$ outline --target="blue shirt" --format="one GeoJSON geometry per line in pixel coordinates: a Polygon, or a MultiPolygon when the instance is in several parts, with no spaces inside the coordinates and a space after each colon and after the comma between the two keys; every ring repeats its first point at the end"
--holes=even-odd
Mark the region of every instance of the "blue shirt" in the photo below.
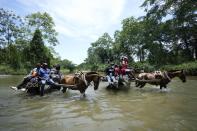
{"type": "Polygon", "coordinates": [[[49,74],[50,74],[50,70],[48,68],[44,69],[45,68],[40,68],[39,72],[39,76],[43,79],[46,80],[50,79],[49,74]]]}

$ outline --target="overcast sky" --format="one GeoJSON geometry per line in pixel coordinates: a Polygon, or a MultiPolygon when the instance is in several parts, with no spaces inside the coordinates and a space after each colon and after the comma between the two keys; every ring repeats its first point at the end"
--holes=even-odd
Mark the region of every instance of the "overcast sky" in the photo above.
{"type": "Polygon", "coordinates": [[[125,18],[132,16],[137,17],[141,16],[144,14],[143,10],[140,6],[144,0],[0,0],[0,8],[3,8],[14,11],[17,15],[23,16],[40,11],[49,13],[52,17],[55,23],[55,30],[59,33],[58,38],[60,44],[55,47],[56,52],[60,55],[61,59],[67,59],[72,61],[73,63],[78,64],[82,63],[87,57],[87,50],[90,46],[91,43],[96,41],[105,32],[109,33],[112,37],[115,30],[121,30],[121,21],[125,18]]]}

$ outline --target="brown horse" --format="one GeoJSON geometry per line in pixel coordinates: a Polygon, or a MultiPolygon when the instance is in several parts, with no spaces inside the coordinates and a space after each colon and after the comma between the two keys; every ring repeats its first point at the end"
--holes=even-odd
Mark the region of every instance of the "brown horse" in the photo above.
{"type": "Polygon", "coordinates": [[[78,76],[80,78],[85,81],[85,82],[88,87],[91,83],[92,81],[94,85],[94,90],[97,90],[99,86],[100,78],[103,76],[101,76],[96,72],[91,71],[93,72],[88,72],[86,73],[80,72],[78,76]]]}
{"type": "Polygon", "coordinates": [[[100,79],[100,77],[98,73],[94,72],[89,72],[85,74],[81,72],[81,73],[73,75],[67,75],[62,78],[60,83],[63,85],[63,88],[62,92],[64,93],[67,89],[68,88],[74,90],[79,90],[82,95],[85,96],[85,92],[88,87],[93,80],[94,86],[94,90],[97,90],[99,85],[100,79]]]}
{"type": "Polygon", "coordinates": [[[148,83],[154,85],[160,85],[160,89],[164,88],[162,87],[166,88],[168,83],[172,80],[171,79],[175,77],[179,77],[182,82],[186,82],[186,76],[184,71],[183,70],[180,70],[176,71],[168,71],[167,73],[167,71],[159,73],[141,73],[137,76],[136,81],[136,87],[140,87],[140,88],[144,87],[146,83],[148,83]]]}

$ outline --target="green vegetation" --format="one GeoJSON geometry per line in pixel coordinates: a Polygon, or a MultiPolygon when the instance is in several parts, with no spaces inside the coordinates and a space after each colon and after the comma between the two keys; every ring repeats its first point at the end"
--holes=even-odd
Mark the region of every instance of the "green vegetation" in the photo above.
{"type": "Polygon", "coordinates": [[[0,67],[0,74],[27,74],[31,68],[33,68],[38,62],[42,63],[43,62],[47,62],[51,66],[58,63],[64,66],[62,69],[66,72],[70,71],[71,73],[75,69],[75,65],[71,61],[67,60],[61,60],[57,52],[54,51],[53,46],[58,45],[57,35],[59,34],[55,31],[54,27],[55,25],[51,16],[47,12],[41,13],[39,12],[30,14],[23,18],[15,14],[11,11],[5,10],[2,7],[0,10],[0,67]],[[52,46],[46,46],[50,44],[52,46]]]}
{"type": "Polygon", "coordinates": [[[127,56],[129,59],[129,64],[135,68],[139,69],[143,69],[146,71],[151,71],[161,69],[186,69],[190,75],[192,72],[196,72],[197,66],[196,62],[197,54],[197,15],[196,11],[197,9],[197,1],[191,0],[184,0],[178,1],[170,0],[166,1],[160,0],[145,0],[141,7],[145,9],[146,15],[139,18],[130,17],[123,20],[121,30],[115,31],[113,38],[107,33],[105,33],[94,42],[93,42],[88,50],[88,57],[85,61],[81,66],[84,67],[94,68],[101,69],[108,63],[114,63],[119,64],[121,56],[127,56]],[[137,60],[139,62],[134,62],[137,60]]]}
{"type": "Polygon", "coordinates": [[[177,65],[166,65],[161,67],[162,70],[178,70],[185,69],[185,70],[188,75],[197,75],[197,61],[192,62],[184,63],[177,65]]]}
{"type": "Polygon", "coordinates": [[[193,0],[183,0],[179,1],[175,0],[170,0],[166,1],[162,0],[145,0],[141,7],[145,9],[146,15],[138,18],[130,17],[123,20],[121,29],[114,32],[114,36],[112,37],[107,33],[105,33],[94,42],[92,42],[88,50],[88,56],[84,62],[77,67],[70,60],[61,60],[57,52],[54,51],[53,46],[58,45],[57,34],[54,28],[55,24],[48,13],[42,13],[38,12],[27,15],[24,22],[21,17],[16,15],[12,12],[0,8],[0,65],[0,72],[3,73],[24,72],[34,66],[36,62],[48,62],[51,66],[57,63],[61,64],[65,72],[69,71],[71,72],[75,70],[94,70],[103,71],[109,63],[120,64],[120,56],[127,56],[129,60],[129,65],[137,69],[143,69],[146,71],[151,71],[160,69],[163,70],[186,69],[189,74],[196,75],[197,66],[196,62],[197,56],[197,1],[193,0]],[[50,46],[46,46],[46,41],[50,46]]]}

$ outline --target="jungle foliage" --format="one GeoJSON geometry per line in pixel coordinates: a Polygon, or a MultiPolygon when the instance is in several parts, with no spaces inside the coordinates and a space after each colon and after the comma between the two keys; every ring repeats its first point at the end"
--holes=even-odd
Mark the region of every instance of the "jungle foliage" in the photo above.
{"type": "Polygon", "coordinates": [[[114,36],[112,37],[107,33],[105,33],[94,42],[93,42],[88,50],[88,57],[82,65],[85,65],[99,68],[100,70],[104,67],[100,65],[105,65],[109,63],[114,63],[119,64],[120,58],[122,56],[127,56],[129,59],[130,66],[133,66],[141,68],[149,67],[151,71],[153,69],[158,69],[164,65],[170,65],[174,68],[174,65],[185,63],[192,62],[196,63],[197,53],[197,1],[195,0],[145,0],[141,6],[146,13],[146,15],[138,18],[131,17],[127,18],[122,21],[122,29],[114,32],[114,36]]]}
{"type": "Polygon", "coordinates": [[[41,13],[42,12],[33,13],[28,15],[23,18],[17,15],[12,11],[6,10],[0,7],[0,66],[0,73],[9,74],[23,74],[27,72],[32,68],[39,62],[46,62],[51,66],[58,63],[64,65],[63,68],[72,71],[75,66],[71,61],[67,60],[61,60],[57,52],[54,51],[53,46],[55,46],[59,43],[57,39],[58,34],[54,28],[55,24],[51,16],[47,12],[41,13]]]}

